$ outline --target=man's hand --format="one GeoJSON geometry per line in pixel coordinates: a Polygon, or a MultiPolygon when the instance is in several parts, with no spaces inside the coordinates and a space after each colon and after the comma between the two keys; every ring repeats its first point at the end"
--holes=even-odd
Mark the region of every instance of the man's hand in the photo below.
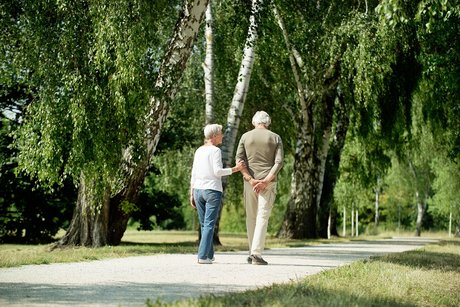
{"type": "Polygon", "coordinates": [[[268,184],[261,180],[253,180],[254,184],[252,183],[251,183],[253,187],[254,192],[256,192],[258,194],[265,190],[268,184]]]}

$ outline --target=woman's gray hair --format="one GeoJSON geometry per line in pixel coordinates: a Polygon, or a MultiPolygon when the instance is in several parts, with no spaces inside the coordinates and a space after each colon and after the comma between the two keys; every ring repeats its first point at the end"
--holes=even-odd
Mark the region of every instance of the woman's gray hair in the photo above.
{"type": "Polygon", "coordinates": [[[257,111],[253,117],[252,120],[252,124],[255,126],[262,124],[266,127],[268,127],[271,123],[271,119],[269,115],[264,111],[257,111]]]}
{"type": "Polygon", "coordinates": [[[216,135],[222,132],[222,125],[216,124],[209,124],[205,126],[204,131],[204,135],[206,140],[208,140],[212,138],[212,136],[216,135]]]}

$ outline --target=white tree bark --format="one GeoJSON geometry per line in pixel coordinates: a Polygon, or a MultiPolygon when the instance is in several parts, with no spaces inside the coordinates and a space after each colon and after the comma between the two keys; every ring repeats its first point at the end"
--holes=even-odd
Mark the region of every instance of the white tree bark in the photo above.
{"type": "Polygon", "coordinates": [[[322,144],[321,149],[319,152],[320,167],[319,172],[319,183],[317,199],[317,208],[321,207],[320,206],[322,192],[323,188],[325,171],[326,171],[326,162],[329,149],[332,131],[332,127],[329,127],[329,128],[323,131],[322,144]]]}
{"type": "Polygon", "coordinates": [[[177,84],[188,60],[207,6],[208,0],[191,0],[185,2],[183,12],[177,23],[166,53],[163,59],[155,85],[155,92],[149,102],[150,111],[146,119],[145,141],[146,149],[138,158],[138,162],[134,162],[131,148],[126,149],[121,163],[125,179],[121,184],[118,191],[113,191],[113,195],[104,196],[103,204],[92,203],[94,199],[88,189],[85,180],[81,180],[76,207],[70,226],[65,235],[60,241],[58,245],[79,245],[96,247],[108,244],[113,245],[118,245],[126,228],[129,216],[120,209],[120,204],[125,201],[135,203],[160,137],[160,134],[169,111],[169,103],[173,98],[177,89],[177,84]],[[87,208],[99,208],[103,208],[88,218],[87,208]]]}
{"type": "Polygon", "coordinates": [[[375,222],[375,227],[378,227],[379,223],[379,189],[380,188],[376,187],[375,192],[375,219],[374,224],[375,222]]]}
{"type": "Polygon", "coordinates": [[[346,209],[344,205],[343,210],[343,219],[342,236],[345,237],[346,237],[346,209]]]}
{"type": "Polygon", "coordinates": [[[359,219],[358,208],[355,209],[356,213],[356,217],[355,222],[356,227],[355,234],[356,237],[359,236],[359,219]]]}
{"type": "Polygon", "coordinates": [[[352,204],[351,215],[351,237],[355,236],[354,235],[354,203],[352,204]]]}
{"type": "Polygon", "coordinates": [[[289,37],[284,24],[284,20],[282,18],[276,5],[277,4],[273,4],[273,9],[274,15],[281,30],[285,41],[286,47],[289,53],[289,57],[292,71],[296,82],[297,90],[297,94],[299,98],[302,114],[307,114],[307,104],[305,99],[307,92],[302,83],[300,75],[298,71],[297,66],[302,67],[303,63],[302,59],[300,55],[292,46],[290,42],[289,37]]]}
{"type": "Polygon", "coordinates": [[[417,217],[416,220],[416,236],[420,236],[421,235],[422,225],[423,218],[425,210],[425,206],[424,202],[419,198],[421,197],[418,191],[416,193],[417,217]]]}
{"type": "Polygon", "coordinates": [[[252,0],[252,13],[250,17],[250,23],[244,49],[243,56],[239,71],[231,105],[227,117],[227,124],[224,135],[222,146],[223,165],[229,167],[233,161],[233,153],[234,149],[241,116],[243,111],[245,100],[248,90],[255,57],[255,49],[258,36],[258,30],[259,24],[258,19],[258,14],[261,8],[263,1],[261,0],[252,0]]]}
{"type": "Polygon", "coordinates": [[[280,234],[287,235],[301,236],[316,237],[319,233],[327,237],[327,225],[324,225],[325,219],[328,215],[330,210],[327,208],[320,208],[325,176],[327,157],[330,145],[332,130],[333,100],[336,95],[336,79],[334,65],[330,68],[331,77],[326,71],[324,83],[325,91],[323,94],[314,96],[309,92],[306,82],[302,82],[299,70],[303,65],[302,59],[290,42],[290,38],[287,32],[282,16],[277,8],[276,4],[273,4],[273,13],[282,32],[285,43],[287,49],[299,99],[299,108],[295,111],[301,116],[296,116],[299,130],[305,131],[305,135],[298,139],[296,151],[296,156],[302,159],[308,159],[308,163],[303,163],[298,160],[294,162],[296,166],[305,165],[304,169],[299,168],[299,172],[308,173],[308,183],[301,184],[308,187],[309,193],[296,191],[301,189],[300,181],[295,181],[299,186],[295,187],[295,193],[291,193],[291,198],[299,196],[304,198],[298,199],[292,202],[303,204],[298,207],[300,212],[304,211],[307,214],[298,214],[290,212],[290,206],[288,206],[286,217],[280,234]],[[318,125],[314,125],[314,115],[312,107],[313,101],[319,102],[324,109],[324,118],[317,120],[318,125]],[[303,225],[308,225],[309,230],[304,230],[294,225],[302,225],[301,221],[288,221],[287,219],[303,215],[310,220],[303,225]],[[323,138],[318,143],[315,138],[316,129],[321,129],[323,138]],[[305,148],[308,147],[311,151],[305,151],[305,155],[297,155],[301,147],[305,148]],[[324,227],[318,228],[318,222],[324,227]]]}
{"type": "Polygon", "coordinates": [[[150,103],[151,112],[149,116],[149,121],[147,137],[147,154],[149,162],[155,150],[160,136],[161,129],[169,112],[169,101],[174,98],[177,87],[177,80],[179,80],[190,54],[206,10],[208,2],[207,0],[190,0],[184,5],[183,16],[176,25],[176,28],[161,66],[155,85],[158,93],[160,93],[160,97],[156,96],[152,97],[150,103]]]}
{"type": "Polygon", "coordinates": [[[206,52],[205,61],[203,64],[204,73],[205,89],[205,123],[208,124],[214,123],[214,95],[213,68],[214,64],[213,45],[213,25],[212,4],[211,0],[208,4],[206,12],[205,34],[206,42],[206,52]]]}

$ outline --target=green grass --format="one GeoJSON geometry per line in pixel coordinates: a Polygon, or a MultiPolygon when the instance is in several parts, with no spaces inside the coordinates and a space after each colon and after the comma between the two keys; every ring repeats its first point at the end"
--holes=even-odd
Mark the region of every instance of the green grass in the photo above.
{"type": "MultiPolygon", "coordinates": [[[[164,253],[196,253],[197,249],[197,233],[184,231],[155,231],[149,232],[128,230],[123,237],[122,242],[119,246],[107,246],[99,248],[71,247],[53,249],[53,244],[43,245],[0,244],[0,267],[12,267],[31,264],[43,264],[73,262],[144,255],[148,255],[164,253]]],[[[216,248],[217,251],[226,251],[241,250],[246,248],[246,240],[244,235],[222,235],[221,238],[223,245],[216,248]]]]}
{"type": "MultiPolygon", "coordinates": [[[[0,267],[14,267],[22,265],[74,262],[134,256],[167,253],[196,253],[198,246],[198,236],[197,232],[191,231],[145,231],[127,230],[119,246],[107,246],[99,248],[71,247],[53,249],[53,244],[41,245],[0,244],[0,267]]],[[[246,234],[230,233],[221,233],[220,237],[222,245],[215,247],[216,251],[238,251],[247,250],[247,243],[246,234]]],[[[266,244],[266,248],[304,246],[322,243],[327,243],[348,241],[348,239],[337,238],[330,240],[282,240],[272,237],[268,237],[266,244]]],[[[57,237],[62,236],[65,232],[60,232],[57,237]]]]}
{"type": "MultiPolygon", "coordinates": [[[[0,244],[0,267],[14,267],[22,265],[35,264],[46,264],[55,263],[74,262],[144,255],[149,255],[163,253],[197,253],[197,232],[191,231],[145,231],[127,230],[119,246],[109,246],[98,248],[73,247],[53,249],[51,244],[43,245],[0,244]]],[[[355,239],[349,238],[333,238],[329,240],[324,239],[308,240],[283,240],[272,237],[267,237],[266,248],[281,247],[299,247],[320,244],[324,244],[342,242],[346,242],[355,239]]],[[[222,244],[221,246],[216,246],[216,251],[238,251],[247,250],[247,241],[245,233],[221,233],[220,237],[222,244]]],[[[377,236],[360,236],[357,240],[388,238],[392,236],[385,233],[377,236]]],[[[442,234],[434,233],[429,237],[442,237],[442,234]]],[[[64,234],[63,230],[57,235],[57,239],[64,234]]],[[[406,233],[401,235],[412,236],[413,234],[406,233]]]]}
{"type": "Polygon", "coordinates": [[[275,285],[261,289],[219,296],[210,296],[168,304],[147,302],[147,306],[318,306],[458,306],[460,299],[460,241],[443,241],[438,244],[432,244],[418,250],[378,257],[365,261],[361,261],[342,267],[308,277],[301,281],[283,285],[275,285]]]}

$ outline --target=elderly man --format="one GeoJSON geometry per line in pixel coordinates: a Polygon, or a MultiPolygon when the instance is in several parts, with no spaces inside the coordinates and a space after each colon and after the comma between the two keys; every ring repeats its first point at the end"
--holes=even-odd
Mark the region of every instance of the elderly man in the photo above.
{"type": "Polygon", "coordinates": [[[269,219],[276,195],[276,177],[283,165],[283,146],[280,136],[267,129],[271,122],[270,116],[265,111],[257,111],[253,117],[252,122],[255,128],[243,134],[239,142],[236,157],[236,161],[243,160],[247,168],[241,170],[244,181],[244,202],[246,210],[246,220],[247,232],[250,256],[247,259],[248,263],[258,265],[267,265],[268,263],[262,258],[269,219]]]}

